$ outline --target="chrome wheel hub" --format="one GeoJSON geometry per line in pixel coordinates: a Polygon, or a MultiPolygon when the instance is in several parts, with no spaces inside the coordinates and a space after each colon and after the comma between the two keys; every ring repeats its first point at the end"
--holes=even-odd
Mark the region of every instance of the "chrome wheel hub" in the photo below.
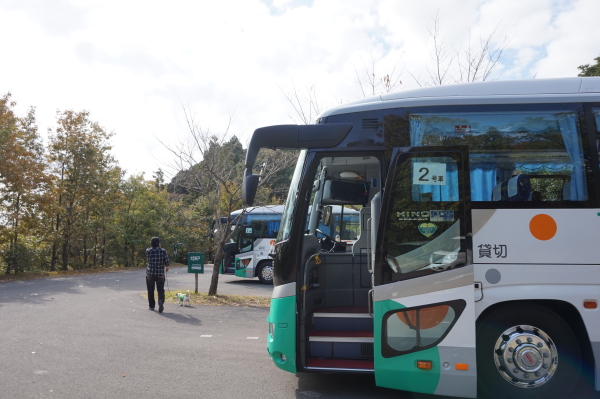
{"type": "Polygon", "coordinates": [[[503,332],[496,342],[494,349],[494,360],[499,373],[510,383],[520,388],[533,388],[538,387],[549,381],[555,373],[558,363],[558,353],[552,340],[545,332],[533,326],[521,325],[510,328],[503,332]]]}
{"type": "Polygon", "coordinates": [[[265,281],[266,280],[271,281],[273,278],[273,266],[271,265],[267,265],[269,266],[265,266],[262,268],[261,275],[265,281]]]}

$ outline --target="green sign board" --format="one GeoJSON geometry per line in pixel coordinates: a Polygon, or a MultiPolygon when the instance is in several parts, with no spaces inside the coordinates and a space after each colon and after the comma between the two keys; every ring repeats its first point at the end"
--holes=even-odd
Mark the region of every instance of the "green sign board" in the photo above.
{"type": "Polygon", "coordinates": [[[187,257],[188,269],[188,273],[199,273],[204,274],[204,253],[194,253],[188,252],[187,257]]]}

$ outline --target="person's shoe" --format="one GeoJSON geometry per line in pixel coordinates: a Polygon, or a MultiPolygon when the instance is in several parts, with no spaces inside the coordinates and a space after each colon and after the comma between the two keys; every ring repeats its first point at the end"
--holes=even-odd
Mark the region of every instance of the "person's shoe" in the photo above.
{"type": "Polygon", "coordinates": [[[159,313],[162,313],[164,309],[163,302],[164,301],[159,301],[159,313]]]}
{"type": "Polygon", "coordinates": [[[153,311],[156,309],[152,308],[148,308],[149,310],[153,311]]]}

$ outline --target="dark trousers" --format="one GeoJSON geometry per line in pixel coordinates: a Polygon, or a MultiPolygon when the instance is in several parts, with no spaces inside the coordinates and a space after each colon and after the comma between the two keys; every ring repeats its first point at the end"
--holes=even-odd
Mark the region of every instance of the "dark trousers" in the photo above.
{"type": "Polygon", "coordinates": [[[156,288],[158,295],[158,301],[164,303],[165,298],[164,291],[165,275],[159,276],[151,276],[147,275],[146,278],[147,287],[149,307],[154,309],[155,307],[154,289],[156,284],[156,288]]]}

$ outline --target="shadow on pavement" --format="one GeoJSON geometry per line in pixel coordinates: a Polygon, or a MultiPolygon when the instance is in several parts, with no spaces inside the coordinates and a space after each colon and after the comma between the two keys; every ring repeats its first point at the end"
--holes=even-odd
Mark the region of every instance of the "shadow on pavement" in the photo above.
{"type": "Polygon", "coordinates": [[[317,398],[321,399],[330,398],[357,398],[392,399],[443,399],[447,397],[399,391],[375,386],[375,379],[373,374],[331,373],[297,373],[298,385],[295,397],[304,399],[309,398],[317,398]]]}
{"type": "Polygon", "coordinates": [[[91,289],[102,288],[107,288],[113,290],[117,293],[132,291],[141,292],[146,291],[145,276],[145,269],[134,269],[128,270],[126,269],[122,271],[82,275],[64,276],[22,281],[6,282],[0,283],[0,306],[4,303],[26,303],[33,304],[46,302],[56,295],[63,293],[77,295],[83,295],[91,289]]]}
{"type": "Polygon", "coordinates": [[[197,326],[203,325],[201,320],[189,315],[180,314],[176,313],[170,313],[167,311],[159,314],[156,310],[156,314],[179,323],[197,326]]]}
{"type": "Polygon", "coordinates": [[[273,288],[273,286],[260,283],[261,282],[257,280],[245,279],[244,280],[226,281],[220,281],[219,284],[237,285],[242,286],[247,289],[251,289],[264,291],[266,287],[267,288],[273,288]]]}
{"type": "MultiPolygon", "coordinates": [[[[374,375],[370,374],[318,373],[297,373],[298,388],[295,393],[296,398],[316,398],[320,399],[333,398],[345,398],[404,399],[453,399],[450,397],[408,392],[376,387],[374,375]]],[[[580,383],[577,388],[568,399],[593,399],[600,398],[600,392],[596,392],[591,384],[586,384],[580,383]]]]}

